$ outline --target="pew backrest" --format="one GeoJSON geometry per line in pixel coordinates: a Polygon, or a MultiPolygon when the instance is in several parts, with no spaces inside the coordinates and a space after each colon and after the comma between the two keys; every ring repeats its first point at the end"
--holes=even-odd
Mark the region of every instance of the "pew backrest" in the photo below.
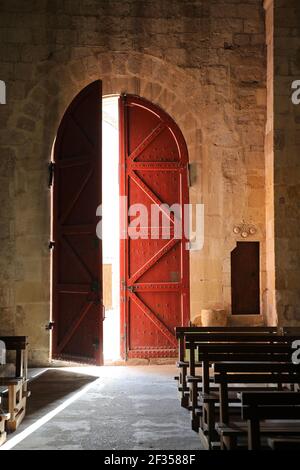
{"type": "Polygon", "coordinates": [[[233,362],[214,363],[214,379],[215,383],[219,384],[220,411],[221,421],[223,423],[228,423],[229,418],[228,405],[228,385],[231,384],[276,384],[279,388],[284,384],[296,384],[300,383],[300,365],[296,365],[291,363],[248,363],[244,362],[240,363],[233,362]]]}
{"type": "MultiPolygon", "coordinates": [[[[240,394],[242,407],[242,419],[248,421],[248,449],[251,450],[259,449],[261,445],[260,426],[261,421],[271,420],[274,426],[280,426],[280,422],[288,420],[288,426],[290,429],[290,420],[299,420],[298,436],[300,432],[300,393],[296,392],[278,392],[274,391],[270,392],[265,391],[259,392],[251,392],[247,391],[240,394]]],[[[300,446],[300,442],[298,439],[298,449],[300,446]]]]}
{"type": "Polygon", "coordinates": [[[185,345],[186,339],[192,335],[203,334],[207,335],[227,333],[230,334],[279,334],[279,331],[277,327],[249,327],[245,326],[241,327],[175,327],[175,335],[178,340],[178,357],[179,361],[185,361],[185,345]]]}
{"type": "Polygon", "coordinates": [[[210,386],[209,369],[212,364],[215,364],[215,372],[218,371],[218,362],[236,362],[271,363],[291,363],[291,354],[292,356],[291,342],[277,343],[236,343],[226,344],[220,343],[203,344],[199,345],[198,359],[202,364],[202,375],[203,379],[202,384],[202,391],[207,394],[210,392],[210,386]]]}
{"type": "Polygon", "coordinates": [[[256,383],[281,384],[300,383],[300,365],[296,365],[291,363],[282,363],[274,362],[276,363],[265,362],[251,363],[243,362],[240,363],[236,362],[214,363],[214,377],[215,383],[256,383]]]}
{"type": "Polygon", "coordinates": [[[197,351],[199,355],[209,348],[214,351],[219,353],[226,352],[244,352],[246,353],[255,352],[255,348],[259,346],[265,347],[267,351],[270,344],[279,345],[281,344],[286,345],[290,345],[298,337],[290,336],[280,336],[268,334],[248,334],[250,335],[242,334],[234,334],[222,333],[218,334],[212,334],[208,335],[204,334],[196,334],[186,337],[185,348],[190,352],[189,363],[189,372],[190,376],[195,376],[196,356],[195,352],[197,351]]]}

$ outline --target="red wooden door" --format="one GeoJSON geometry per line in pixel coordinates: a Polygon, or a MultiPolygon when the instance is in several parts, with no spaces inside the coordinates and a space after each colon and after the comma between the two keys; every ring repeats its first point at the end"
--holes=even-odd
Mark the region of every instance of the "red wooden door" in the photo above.
{"type": "MultiPolygon", "coordinates": [[[[144,238],[133,239],[129,237],[121,241],[121,349],[124,358],[176,357],[177,344],[174,334],[174,327],[189,324],[189,252],[186,248],[187,239],[176,239],[174,234],[175,218],[179,216],[182,229],[184,222],[183,210],[174,216],[166,209],[161,211],[160,221],[149,219],[144,227],[140,227],[144,238]],[[169,222],[171,236],[166,240],[164,229],[169,222]],[[151,232],[157,235],[148,238],[151,232]]],[[[159,108],[143,99],[133,96],[121,96],[120,101],[120,155],[121,163],[120,180],[121,196],[127,197],[121,216],[122,231],[127,231],[128,225],[134,218],[127,216],[129,206],[142,203],[151,214],[151,206],[155,208],[164,204],[168,205],[179,204],[181,209],[188,203],[188,154],[185,142],[180,130],[171,118],[159,108]]]]}
{"type": "Polygon", "coordinates": [[[53,223],[53,238],[55,243],[53,253],[53,280],[52,291],[54,324],[52,346],[53,358],[101,365],[103,361],[102,344],[103,319],[102,296],[102,244],[96,235],[96,227],[98,220],[96,216],[97,207],[101,204],[101,131],[102,85],[99,80],[88,86],[76,97],[67,110],[60,125],[54,149],[53,223]]]}

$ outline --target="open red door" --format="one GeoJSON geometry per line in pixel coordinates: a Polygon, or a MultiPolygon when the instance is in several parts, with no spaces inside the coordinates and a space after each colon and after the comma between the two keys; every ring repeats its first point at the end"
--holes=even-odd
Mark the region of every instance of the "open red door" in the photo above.
{"type": "Polygon", "coordinates": [[[76,97],[67,110],[60,125],[54,150],[53,219],[53,282],[52,286],[53,314],[53,331],[52,352],[53,358],[100,365],[103,363],[103,324],[102,279],[102,242],[96,235],[97,218],[96,214],[97,208],[101,203],[102,186],[101,181],[101,173],[102,85],[101,81],[96,81],[88,86],[76,97]]]}
{"type": "Polygon", "coordinates": [[[181,215],[180,220],[183,236],[177,240],[174,231],[174,216],[165,209],[158,213],[164,212],[166,216],[155,220],[149,218],[146,225],[141,228],[144,235],[137,239],[128,238],[121,241],[121,350],[124,358],[174,357],[177,353],[177,343],[174,333],[174,327],[189,324],[189,252],[186,246],[187,242],[184,236],[184,219],[183,206],[189,202],[188,178],[188,152],[182,133],[173,120],[159,108],[139,97],[127,95],[120,98],[120,142],[121,176],[120,181],[121,195],[128,198],[122,215],[122,230],[127,231],[127,227],[132,218],[127,217],[128,209],[137,204],[142,204],[150,215],[152,210],[166,203],[170,208],[174,203],[180,206],[181,215]],[[170,235],[167,239],[163,236],[165,225],[169,221],[170,235]]]}

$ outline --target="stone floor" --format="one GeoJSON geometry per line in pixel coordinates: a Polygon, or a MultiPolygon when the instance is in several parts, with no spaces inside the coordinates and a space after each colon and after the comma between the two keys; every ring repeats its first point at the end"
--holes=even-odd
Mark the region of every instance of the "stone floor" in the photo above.
{"type": "Polygon", "coordinates": [[[90,367],[54,369],[33,371],[38,375],[29,383],[32,394],[29,400],[27,416],[16,433],[12,434],[2,449],[27,450],[81,449],[100,450],[197,450],[201,448],[198,436],[190,428],[190,421],[188,412],[180,407],[174,377],[176,371],[174,366],[116,367],[90,367]]]}

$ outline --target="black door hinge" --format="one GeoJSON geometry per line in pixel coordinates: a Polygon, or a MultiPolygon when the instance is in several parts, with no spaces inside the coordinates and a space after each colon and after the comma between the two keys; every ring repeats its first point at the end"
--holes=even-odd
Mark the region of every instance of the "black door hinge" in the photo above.
{"type": "Polygon", "coordinates": [[[48,246],[49,250],[53,250],[55,247],[55,242],[54,241],[50,241],[48,246]]]}
{"type": "Polygon", "coordinates": [[[45,327],[46,331],[50,331],[53,330],[55,323],[56,322],[50,321],[49,320],[48,325],[47,323],[45,327]]]}
{"type": "Polygon", "coordinates": [[[54,162],[50,162],[48,165],[48,175],[49,177],[48,182],[48,186],[50,189],[53,185],[54,174],[55,166],[54,162]]]}

